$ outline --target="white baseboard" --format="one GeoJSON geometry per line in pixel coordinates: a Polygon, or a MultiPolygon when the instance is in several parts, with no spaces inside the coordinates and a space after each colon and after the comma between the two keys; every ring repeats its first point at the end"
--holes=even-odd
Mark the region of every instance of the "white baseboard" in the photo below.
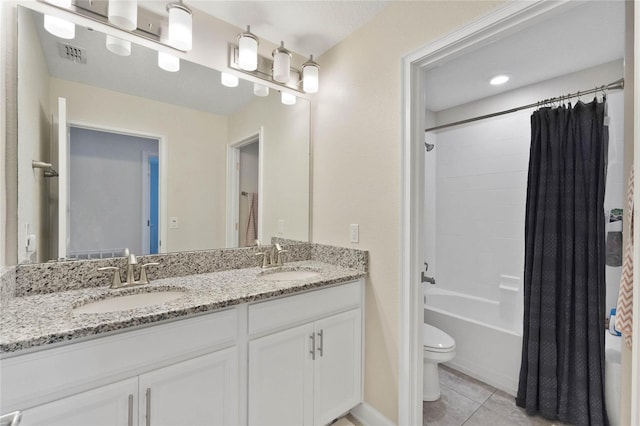
{"type": "Polygon", "coordinates": [[[351,410],[350,413],[353,417],[365,426],[394,426],[395,424],[370,405],[363,402],[351,410]]]}

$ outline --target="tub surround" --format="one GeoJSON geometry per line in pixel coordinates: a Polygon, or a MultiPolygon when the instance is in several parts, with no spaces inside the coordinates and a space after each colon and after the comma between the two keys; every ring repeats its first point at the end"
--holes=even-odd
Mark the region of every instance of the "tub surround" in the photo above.
{"type": "MultiPolygon", "coordinates": [[[[105,286],[110,285],[111,273],[100,273],[96,270],[101,267],[112,266],[120,267],[122,276],[125,274],[126,261],[122,258],[104,259],[34,264],[22,264],[17,267],[15,291],[12,291],[11,286],[5,291],[3,283],[3,298],[14,296],[18,297],[78,289],[105,286]]],[[[148,277],[152,280],[209,273],[235,269],[250,268],[258,265],[255,254],[264,249],[256,247],[235,248],[138,256],[138,264],[157,262],[161,264],[148,269],[148,277]]],[[[273,238],[273,242],[281,242],[288,251],[285,258],[286,263],[308,260],[313,260],[367,272],[368,264],[368,252],[360,250],[273,238]]]]}

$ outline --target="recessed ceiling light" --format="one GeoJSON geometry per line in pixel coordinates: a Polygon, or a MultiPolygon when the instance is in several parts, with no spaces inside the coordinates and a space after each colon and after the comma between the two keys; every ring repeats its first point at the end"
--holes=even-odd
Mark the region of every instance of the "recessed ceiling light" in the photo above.
{"type": "Polygon", "coordinates": [[[494,76],[490,81],[490,84],[493,85],[500,85],[506,83],[509,79],[510,78],[506,75],[496,75],[498,76],[494,76]]]}

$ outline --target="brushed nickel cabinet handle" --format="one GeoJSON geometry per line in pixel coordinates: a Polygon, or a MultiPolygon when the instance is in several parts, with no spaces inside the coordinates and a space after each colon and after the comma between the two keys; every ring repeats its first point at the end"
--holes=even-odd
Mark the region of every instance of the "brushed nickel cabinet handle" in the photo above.
{"type": "Polygon", "coordinates": [[[323,356],[323,330],[321,330],[316,334],[318,334],[319,340],[318,350],[321,357],[323,356]]]}
{"type": "Polygon", "coordinates": [[[315,360],[315,333],[312,333],[309,337],[311,340],[310,353],[312,356],[312,360],[315,360]]]}
{"type": "Polygon", "coordinates": [[[128,426],[133,426],[133,398],[134,398],[133,394],[129,394],[128,401],[128,426]]]}
{"type": "Polygon", "coordinates": [[[151,426],[151,389],[147,387],[146,394],[146,426],[151,426]]]}

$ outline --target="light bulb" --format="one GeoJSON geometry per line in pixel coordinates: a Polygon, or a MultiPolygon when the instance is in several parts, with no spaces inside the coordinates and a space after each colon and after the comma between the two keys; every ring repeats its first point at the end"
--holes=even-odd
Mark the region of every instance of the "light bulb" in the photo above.
{"type": "Polygon", "coordinates": [[[239,49],[238,64],[242,70],[253,71],[257,69],[258,57],[258,40],[256,36],[250,32],[250,26],[247,26],[247,31],[238,35],[239,49]]]}
{"type": "Polygon", "coordinates": [[[269,95],[269,87],[262,85],[258,83],[254,83],[254,87],[253,94],[257,96],[264,97],[269,95]]]}
{"type": "Polygon", "coordinates": [[[282,92],[281,95],[281,102],[286,105],[293,105],[295,104],[297,99],[296,96],[290,93],[286,92],[282,92]]]}
{"type": "Polygon", "coordinates": [[[106,35],[106,46],[108,50],[115,54],[122,56],[129,56],[131,53],[131,42],[126,40],[121,39],[110,35],[106,35]]]}
{"type": "Polygon", "coordinates": [[[308,93],[317,93],[319,88],[319,65],[313,61],[313,55],[311,55],[309,60],[303,64],[302,69],[303,90],[308,93]]]}
{"type": "Polygon", "coordinates": [[[65,39],[73,39],[75,36],[75,24],[64,19],[49,15],[44,15],[44,28],[50,33],[57,37],[65,39]]]}
{"type": "Polygon", "coordinates": [[[278,82],[283,83],[287,83],[290,78],[290,73],[291,53],[284,46],[284,42],[281,42],[281,46],[273,51],[273,55],[274,59],[273,64],[273,79],[278,82]]]}
{"type": "Polygon", "coordinates": [[[192,49],[192,14],[190,9],[180,3],[172,3],[167,6],[167,10],[169,14],[168,44],[180,50],[189,51],[192,49]]]}
{"type": "Polygon", "coordinates": [[[234,87],[238,86],[239,82],[239,80],[237,76],[228,73],[222,72],[221,75],[221,82],[224,86],[229,87],[234,87]]]}
{"type": "Polygon", "coordinates": [[[138,11],[137,4],[137,0],[108,0],[108,19],[112,24],[129,31],[137,30],[137,17],[138,11]]]}
{"type": "Polygon", "coordinates": [[[162,69],[171,72],[175,72],[179,71],[180,67],[180,59],[177,57],[167,53],[159,51],[158,54],[158,66],[162,69]]]}

